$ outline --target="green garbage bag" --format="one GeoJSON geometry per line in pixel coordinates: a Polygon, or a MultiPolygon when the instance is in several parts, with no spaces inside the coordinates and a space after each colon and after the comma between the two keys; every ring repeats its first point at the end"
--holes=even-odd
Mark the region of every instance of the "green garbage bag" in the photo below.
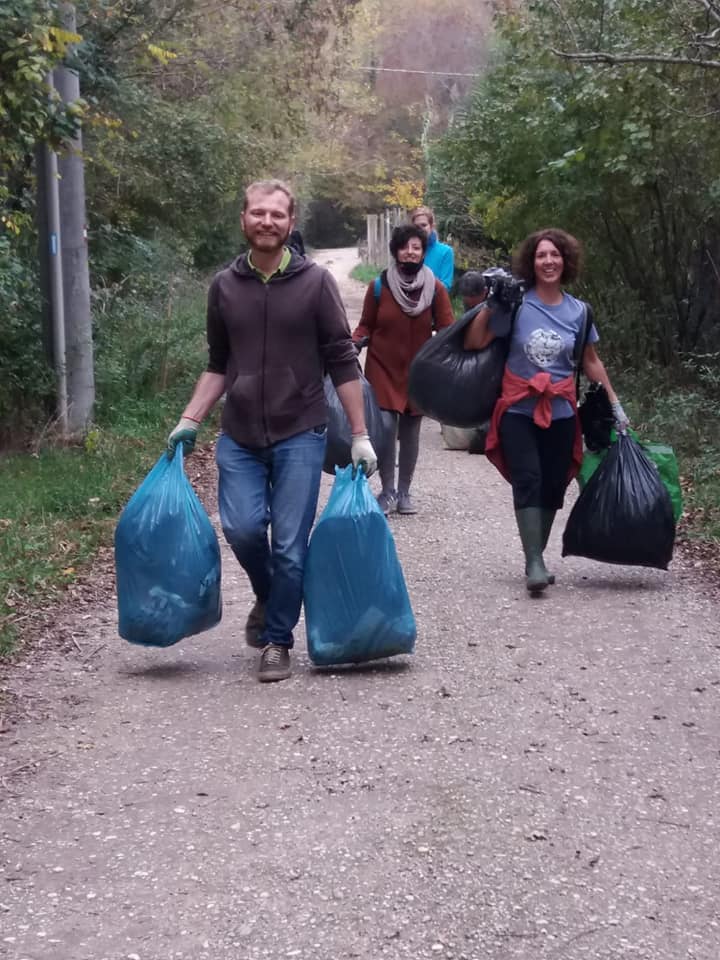
{"type": "MultiPolygon", "coordinates": [[[[635,432],[630,429],[629,434],[640,443],[644,452],[657,468],[663,483],[668,491],[672,504],[675,522],[680,518],[683,508],[682,493],[680,484],[678,463],[672,447],[668,445],[659,443],[645,443],[640,440],[635,432]]],[[[578,477],[579,486],[582,490],[608,452],[606,449],[597,452],[585,451],[578,477]]],[[[613,442],[618,438],[614,430],[611,435],[613,442]]]]}

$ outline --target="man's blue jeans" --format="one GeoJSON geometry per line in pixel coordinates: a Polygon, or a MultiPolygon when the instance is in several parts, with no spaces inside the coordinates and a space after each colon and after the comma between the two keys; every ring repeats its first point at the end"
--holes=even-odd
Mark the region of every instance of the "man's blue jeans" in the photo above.
{"type": "Polygon", "coordinates": [[[269,643],[293,647],[292,631],[298,622],[302,602],[303,576],[308,540],[316,511],[327,434],[324,429],[319,433],[312,429],[265,448],[252,449],[241,446],[224,434],[218,439],[216,457],[219,470],[219,512],[225,538],[248,576],[256,596],[266,607],[266,623],[262,638],[269,643]]]}

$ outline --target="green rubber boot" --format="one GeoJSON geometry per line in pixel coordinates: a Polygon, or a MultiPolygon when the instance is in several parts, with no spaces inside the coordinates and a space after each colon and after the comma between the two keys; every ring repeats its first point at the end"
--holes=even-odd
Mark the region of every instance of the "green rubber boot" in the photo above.
{"type": "MultiPolygon", "coordinates": [[[[548,542],[556,513],[556,511],[542,508],[542,552],[544,553],[548,542]]],[[[548,571],[548,581],[550,585],[555,584],[556,580],[555,575],[548,571]]],[[[528,574],[528,568],[526,563],[525,573],[528,574]]]]}
{"type": "Polygon", "coordinates": [[[550,577],[543,560],[543,511],[538,507],[531,507],[514,511],[526,561],[526,585],[529,592],[537,593],[546,589],[550,582],[550,577]]]}
{"type": "MultiPolygon", "coordinates": [[[[547,545],[556,514],[556,510],[542,509],[542,549],[544,554],[547,545]]],[[[550,585],[555,584],[555,578],[554,574],[550,573],[548,575],[550,585]]]]}

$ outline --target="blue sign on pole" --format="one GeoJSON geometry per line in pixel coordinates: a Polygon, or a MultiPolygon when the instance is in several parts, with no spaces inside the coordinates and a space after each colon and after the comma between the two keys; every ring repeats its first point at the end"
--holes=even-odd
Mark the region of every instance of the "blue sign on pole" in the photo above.
{"type": "Polygon", "coordinates": [[[53,256],[57,255],[58,249],[57,237],[57,233],[54,232],[50,234],[50,251],[53,256]]]}

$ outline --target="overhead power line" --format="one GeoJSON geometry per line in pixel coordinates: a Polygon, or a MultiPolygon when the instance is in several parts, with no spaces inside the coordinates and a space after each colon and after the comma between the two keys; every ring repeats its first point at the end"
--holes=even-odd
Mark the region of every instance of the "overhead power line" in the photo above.
{"type": "Polygon", "coordinates": [[[424,70],[404,68],[392,68],[376,66],[362,66],[355,68],[361,71],[374,72],[388,72],[410,74],[415,74],[436,76],[449,77],[458,77],[477,78],[482,75],[478,73],[472,73],[445,71],[424,70]]]}

